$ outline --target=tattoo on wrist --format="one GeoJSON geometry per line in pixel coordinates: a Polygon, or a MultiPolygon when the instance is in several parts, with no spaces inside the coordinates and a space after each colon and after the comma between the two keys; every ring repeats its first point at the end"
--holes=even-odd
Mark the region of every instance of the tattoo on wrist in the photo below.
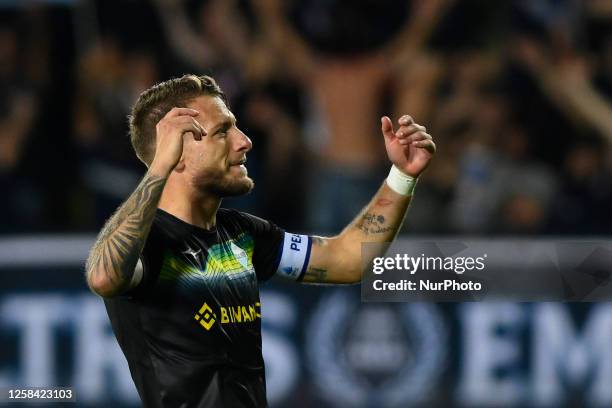
{"type": "Polygon", "coordinates": [[[394,228],[390,226],[385,226],[386,219],[383,215],[366,212],[361,218],[356,227],[367,235],[384,233],[392,230],[394,228]]]}

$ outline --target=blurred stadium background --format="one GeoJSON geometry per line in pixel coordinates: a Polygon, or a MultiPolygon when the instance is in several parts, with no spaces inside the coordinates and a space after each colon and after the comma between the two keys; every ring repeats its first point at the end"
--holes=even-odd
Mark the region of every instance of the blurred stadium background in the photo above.
{"type": "MultiPolygon", "coordinates": [[[[377,188],[389,168],[378,127],[380,114],[410,113],[434,135],[440,152],[419,185],[402,237],[453,237],[467,236],[584,239],[609,237],[612,226],[612,0],[358,0],[308,0],[291,2],[267,0],[37,0],[0,0],[0,281],[0,386],[74,386],[79,406],[124,407],[139,406],[124,358],[114,339],[101,301],[88,292],[83,277],[83,261],[99,227],[136,185],[144,170],[128,144],[126,114],[138,94],[155,82],[189,72],[212,74],[226,91],[241,127],[254,141],[248,167],[258,186],[249,197],[225,201],[226,205],[262,216],[293,232],[334,233],[346,224],[377,188]]],[[[302,287],[273,281],[262,288],[264,347],[271,407],[426,406],[612,406],[612,308],[611,304],[517,303],[416,304],[360,304],[359,288],[302,287]]]]}

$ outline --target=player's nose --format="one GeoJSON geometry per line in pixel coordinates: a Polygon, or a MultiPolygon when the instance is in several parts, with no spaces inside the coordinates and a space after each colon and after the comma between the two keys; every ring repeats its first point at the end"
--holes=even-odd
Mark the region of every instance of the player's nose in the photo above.
{"type": "Polygon", "coordinates": [[[241,152],[247,152],[251,150],[252,148],[252,142],[250,138],[244,133],[240,130],[238,129],[235,139],[235,150],[241,152]]]}

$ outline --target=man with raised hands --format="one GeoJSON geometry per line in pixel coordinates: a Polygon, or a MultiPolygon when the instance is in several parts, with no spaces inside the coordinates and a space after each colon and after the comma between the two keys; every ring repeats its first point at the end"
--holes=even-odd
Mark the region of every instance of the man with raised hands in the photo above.
{"type": "Polygon", "coordinates": [[[249,214],[219,207],[224,197],[247,194],[254,186],[245,166],[252,142],[239,128],[223,93],[212,77],[187,75],[155,85],[141,94],[130,115],[130,137],[136,153],[149,169],[135,191],[107,222],[92,249],[86,264],[87,282],[92,291],[103,297],[117,339],[127,359],[134,382],[145,407],[266,407],[265,376],[261,345],[261,310],[259,298],[259,283],[275,275],[292,280],[309,283],[347,284],[360,282],[362,274],[361,245],[365,242],[389,242],[394,239],[405,217],[418,177],[426,168],[435,152],[435,145],[430,135],[408,115],[400,117],[396,131],[389,117],[381,118],[381,128],[387,153],[392,165],[389,175],[367,206],[340,234],[332,237],[309,236],[287,232],[272,223],[249,214]]]}

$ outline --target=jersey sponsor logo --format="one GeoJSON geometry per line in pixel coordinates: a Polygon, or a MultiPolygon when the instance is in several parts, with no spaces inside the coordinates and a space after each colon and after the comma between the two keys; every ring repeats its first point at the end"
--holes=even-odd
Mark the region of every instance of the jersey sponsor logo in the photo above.
{"type": "Polygon", "coordinates": [[[256,321],[257,319],[261,319],[260,302],[257,302],[249,305],[227,306],[219,306],[217,312],[216,312],[205,302],[194,316],[194,318],[205,330],[209,331],[215,323],[224,324],[237,324],[250,323],[256,321]]]}
{"type": "Polygon", "coordinates": [[[194,319],[199,322],[201,326],[208,330],[213,326],[216,321],[216,315],[208,304],[205,302],[195,315],[194,319]]]}

